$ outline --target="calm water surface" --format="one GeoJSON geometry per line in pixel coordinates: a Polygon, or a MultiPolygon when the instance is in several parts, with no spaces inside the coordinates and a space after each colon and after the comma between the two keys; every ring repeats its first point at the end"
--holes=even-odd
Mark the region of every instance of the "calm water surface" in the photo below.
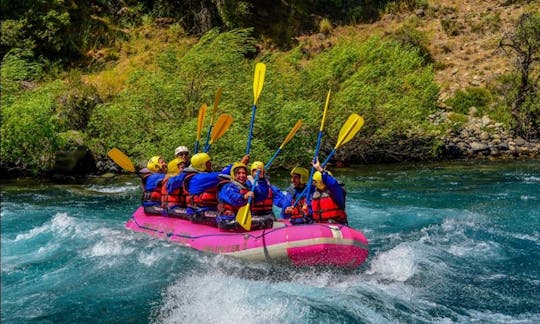
{"type": "MultiPolygon", "coordinates": [[[[540,161],[523,162],[424,164],[406,164],[333,170],[335,175],[346,184],[350,225],[362,231],[370,241],[370,255],[366,263],[354,270],[299,268],[288,266],[252,263],[197,251],[126,230],[123,225],[139,204],[140,191],[137,178],[128,176],[109,179],[91,179],[79,184],[36,183],[28,180],[2,181],[1,193],[1,322],[6,323],[310,323],[540,323],[540,161]]],[[[287,180],[287,173],[274,175],[273,182],[284,187],[287,180]]]]}

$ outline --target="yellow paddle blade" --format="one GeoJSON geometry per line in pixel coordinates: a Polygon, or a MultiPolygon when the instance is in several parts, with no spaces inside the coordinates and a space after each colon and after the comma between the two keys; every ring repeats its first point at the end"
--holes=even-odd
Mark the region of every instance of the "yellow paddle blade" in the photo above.
{"type": "Polygon", "coordinates": [[[248,203],[240,208],[237,213],[236,218],[237,223],[241,226],[246,230],[249,231],[251,228],[252,216],[250,210],[250,204],[248,203]]]}
{"type": "Polygon", "coordinates": [[[321,122],[320,130],[322,133],[324,126],[325,122],[330,98],[331,90],[330,88],[327,94],[325,105],[323,113],[323,116],[321,122]]]}
{"type": "Polygon", "coordinates": [[[281,145],[280,148],[281,149],[292,139],[302,124],[302,120],[298,120],[294,127],[291,130],[281,145]]]}
{"type": "Polygon", "coordinates": [[[342,127],[339,134],[337,143],[336,144],[335,149],[348,142],[355,136],[364,124],[364,119],[357,114],[352,113],[348,119],[342,127]]]}
{"type": "Polygon", "coordinates": [[[210,144],[214,143],[217,139],[219,139],[229,128],[233,121],[233,119],[231,115],[227,114],[222,114],[218,119],[214,127],[213,126],[211,137],[210,144]]]}
{"type": "Polygon", "coordinates": [[[199,141],[203,125],[204,121],[205,113],[207,108],[207,104],[205,103],[203,103],[200,108],[198,116],[197,127],[197,138],[196,136],[197,141],[199,141]]]}
{"type": "Polygon", "coordinates": [[[255,70],[253,87],[254,99],[254,104],[255,106],[257,102],[260,94],[262,90],[265,76],[266,66],[264,63],[257,63],[256,66],[255,70]]]}
{"type": "Polygon", "coordinates": [[[112,148],[107,154],[113,161],[123,169],[129,172],[130,172],[134,173],[135,171],[134,165],[127,155],[123,153],[123,152],[116,148],[112,148]]]}

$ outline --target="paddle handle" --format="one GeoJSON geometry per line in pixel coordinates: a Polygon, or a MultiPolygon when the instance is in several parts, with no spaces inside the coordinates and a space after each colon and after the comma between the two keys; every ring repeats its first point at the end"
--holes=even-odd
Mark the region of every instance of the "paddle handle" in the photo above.
{"type": "Polygon", "coordinates": [[[280,152],[281,150],[281,148],[278,148],[274,153],[272,157],[270,159],[266,164],[265,166],[265,170],[268,170],[270,166],[273,162],[280,152]]]}
{"type": "MultiPolygon", "coordinates": [[[[255,189],[257,184],[260,173],[260,169],[257,169],[255,176],[253,180],[253,184],[252,185],[251,190],[253,193],[255,189]]],[[[252,197],[251,195],[248,199],[247,205],[250,205],[252,201],[252,197]]]]}
{"type": "Polygon", "coordinates": [[[336,148],[334,148],[327,157],[321,165],[324,168],[326,165],[330,160],[336,152],[336,148]]]}
{"type": "Polygon", "coordinates": [[[209,146],[210,136],[213,126],[211,124],[208,130],[205,144],[204,148],[204,152],[207,152],[209,150],[209,146]]]}
{"type": "Polygon", "coordinates": [[[252,113],[250,122],[250,126],[248,135],[246,151],[245,155],[249,155],[251,146],[251,142],[253,133],[253,129],[255,117],[256,110],[256,106],[255,103],[252,107],[252,113]]]}

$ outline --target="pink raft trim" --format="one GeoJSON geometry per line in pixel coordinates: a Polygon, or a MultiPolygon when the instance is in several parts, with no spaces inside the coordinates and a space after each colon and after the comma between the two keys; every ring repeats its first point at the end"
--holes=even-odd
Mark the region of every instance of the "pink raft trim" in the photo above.
{"type": "Polygon", "coordinates": [[[126,228],[138,232],[143,232],[156,237],[167,239],[198,250],[227,255],[244,259],[259,261],[286,261],[299,266],[312,266],[317,265],[356,268],[364,262],[368,255],[368,241],[362,233],[347,226],[332,224],[317,224],[293,226],[286,220],[275,222],[274,228],[240,233],[228,232],[206,225],[194,224],[186,220],[168,217],[147,215],[141,207],[136,210],[131,219],[126,222],[126,228]]]}

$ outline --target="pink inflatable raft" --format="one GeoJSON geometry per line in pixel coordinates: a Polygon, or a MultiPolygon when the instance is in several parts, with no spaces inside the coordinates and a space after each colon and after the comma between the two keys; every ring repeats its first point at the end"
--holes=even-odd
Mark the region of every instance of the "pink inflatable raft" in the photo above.
{"type": "Polygon", "coordinates": [[[355,268],[361,265],[368,256],[368,241],[362,233],[347,226],[336,224],[317,224],[293,226],[286,220],[274,221],[274,228],[239,233],[223,231],[215,227],[193,223],[183,219],[151,215],[145,214],[141,206],[126,223],[126,228],[138,232],[143,232],[153,236],[169,240],[198,250],[221,254],[256,261],[268,261],[287,262],[299,266],[331,266],[355,268]]]}

